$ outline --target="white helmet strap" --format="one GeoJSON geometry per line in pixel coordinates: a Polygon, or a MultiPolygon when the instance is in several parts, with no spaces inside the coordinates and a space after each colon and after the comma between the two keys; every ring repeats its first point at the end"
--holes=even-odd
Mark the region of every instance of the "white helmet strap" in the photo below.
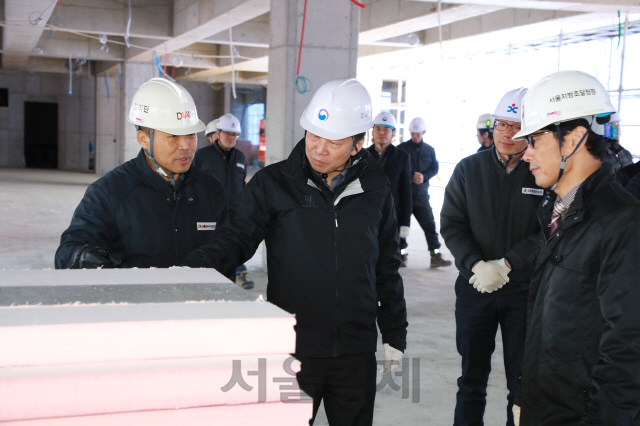
{"type": "Polygon", "coordinates": [[[159,166],[155,159],[153,155],[153,147],[154,133],[154,129],[150,129],[150,149],[148,150],[145,149],[145,152],[152,163],[157,173],[162,176],[167,177],[171,179],[171,184],[174,188],[176,182],[173,174],[169,175],[159,166]]]}
{"type": "Polygon", "coordinates": [[[560,123],[556,123],[556,131],[558,136],[559,144],[559,148],[561,156],[561,162],[557,182],[549,189],[553,190],[556,188],[564,172],[566,165],[567,159],[574,155],[581,145],[586,139],[590,130],[591,130],[593,123],[594,117],[593,115],[589,127],[576,146],[572,152],[569,156],[562,156],[562,145],[563,139],[561,134],[560,123]]]}

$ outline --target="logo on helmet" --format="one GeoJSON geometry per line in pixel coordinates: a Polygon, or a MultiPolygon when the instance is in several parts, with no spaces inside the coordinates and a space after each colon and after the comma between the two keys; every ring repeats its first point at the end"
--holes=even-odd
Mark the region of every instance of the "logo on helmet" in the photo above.
{"type": "Polygon", "coordinates": [[[517,112],[518,108],[515,103],[508,107],[507,113],[508,112],[518,113],[517,112]]]}
{"type": "Polygon", "coordinates": [[[321,109],[318,114],[318,118],[322,121],[324,121],[328,120],[329,114],[327,110],[325,109],[321,109]]]}
{"type": "Polygon", "coordinates": [[[177,112],[177,120],[181,120],[184,118],[189,118],[195,115],[193,111],[188,110],[188,111],[181,112],[177,112]]]}
{"type": "Polygon", "coordinates": [[[386,117],[382,117],[382,121],[385,121],[386,123],[387,119],[386,117]]]}
{"type": "Polygon", "coordinates": [[[558,117],[562,115],[562,111],[552,111],[554,112],[547,113],[547,117],[558,117]]]}
{"type": "Polygon", "coordinates": [[[231,125],[232,128],[235,128],[236,126],[234,122],[232,122],[231,125]]]}

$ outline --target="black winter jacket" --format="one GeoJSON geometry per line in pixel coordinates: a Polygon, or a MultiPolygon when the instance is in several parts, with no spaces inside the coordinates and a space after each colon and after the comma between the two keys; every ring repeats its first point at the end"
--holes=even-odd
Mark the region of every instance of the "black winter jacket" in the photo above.
{"type": "Polygon", "coordinates": [[[398,145],[398,149],[399,149],[409,154],[411,162],[411,177],[416,172],[423,174],[424,180],[422,184],[416,184],[412,182],[412,193],[414,196],[420,193],[428,193],[429,184],[429,180],[437,174],[439,170],[439,165],[436,158],[436,154],[434,148],[422,141],[418,145],[411,140],[410,140],[398,145]]]}
{"type": "Polygon", "coordinates": [[[266,241],[268,272],[267,298],[271,302],[296,316],[296,355],[308,357],[331,357],[375,351],[377,338],[376,318],[385,343],[404,351],[406,344],[406,311],[402,279],[398,272],[400,264],[396,219],[388,180],[381,169],[370,165],[371,158],[365,149],[362,153],[362,160],[352,167],[350,177],[332,193],[327,187],[314,183],[304,150],[304,139],[296,145],[288,159],[271,165],[256,173],[244,189],[215,234],[214,239],[188,256],[184,265],[213,267],[224,274],[251,258],[262,240],[266,241]]]}
{"type": "MultiPolygon", "coordinates": [[[[509,260],[518,253],[510,252],[516,244],[540,231],[536,210],[541,201],[544,191],[535,184],[534,176],[530,173],[528,164],[522,161],[509,174],[497,157],[495,149],[492,148],[465,158],[458,163],[446,188],[443,206],[441,212],[441,234],[454,257],[456,265],[461,275],[469,280],[473,274],[471,267],[480,260],[488,261],[505,257],[509,260]]],[[[525,269],[513,268],[509,275],[510,281],[501,289],[500,293],[513,293],[528,290],[532,266],[525,269]]]]}
{"type": "MultiPolygon", "coordinates": [[[[390,183],[399,227],[400,226],[410,226],[410,220],[412,213],[412,194],[411,190],[412,180],[411,168],[409,155],[405,152],[398,149],[394,145],[390,144],[385,150],[381,165],[390,183]]],[[[367,148],[373,159],[380,161],[379,155],[373,144],[371,147],[367,148]]]]}
{"type": "Polygon", "coordinates": [[[86,244],[109,249],[122,260],[121,268],[169,267],[178,264],[186,254],[208,241],[213,235],[213,225],[220,220],[226,206],[224,190],[221,183],[213,176],[193,167],[184,174],[184,180],[175,194],[171,185],[149,167],[144,153],[141,149],[138,156],[116,168],[88,187],[82,200],[75,211],[69,227],[62,235],[55,257],[55,268],[60,269],[68,268],[75,251],[86,244]]]}
{"type": "Polygon", "coordinates": [[[227,202],[229,206],[233,203],[244,186],[247,172],[247,160],[243,153],[236,148],[233,148],[226,152],[219,147],[218,142],[200,149],[196,153],[193,165],[203,170],[212,174],[221,181],[225,188],[227,196],[227,202]]]}
{"type": "Polygon", "coordinates": [[[629,165],[633,164],[633,158],[631,153],[626,149],[621,146],[620,145],[616,151],[608,144],[605,156],[603,160],[603,164],[611,164],[616,172],[622,168],[629,165]]]}
{"type": "Polygon", "coordinates": [[[515,401],[521,408],[520,426],[573,426],[600,425],[623,426],[640,425],[640,285],[638,270],[640,263],[640,203],[615,182],[610,165],[604,165],[583,182],[563,221],[551,239],[548,230],[556,194],[547,196],[538,210],[539,221],[544,225],[537,239],[539,250],[530,289],[525,353],[520,387],[515,401]]]}

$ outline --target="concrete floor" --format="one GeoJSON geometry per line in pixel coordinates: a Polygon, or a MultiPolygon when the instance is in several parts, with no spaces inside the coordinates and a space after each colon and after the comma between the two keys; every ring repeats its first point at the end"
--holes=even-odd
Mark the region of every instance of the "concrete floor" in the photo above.
{"type": "MultiPolygon", "coordinates": [[[[409,238],[409,267],[401,269],[404,282],[409,324],[408,347],[405,356],[410,359],[411,368],[407,369],[403,385],[403,376],[394,377],[394,382],[401,387],[396,391],[388,385],[377,393],[374,426],[403,425],[449,425],[453,423],[453,413],[457,388],[456,381],[460,372],[460,358],[455,348],[454,285],[457,274],[454,266],[440,269],[429,269],[429,258],[424,236],[414,219],[409,238]],[[419,362],[419,376],[412,367],[419,362]]],[[[53,268],[53,258],[61,234],[69,224],[72,214],[88,185],[96,179],[96,175],[55,171],[0,169],[0,269],[42,269],[53,268]]],[[[489,384],[485,424],[498,425],[506,423],[506,388],[502,358],[502,345],[498,335],[492,363],[493,369],[489,384]]],[[[251,293],[264,295],[267,283],[266,271],[262,267],[262,254],[260,250],[247,265],[250,276],[257,284],[251,293]]],[[[433,186],[430,191],[435,215],[439,216],[444,189],[433,186]]],[[[329,425],[322,411],[316,421],[315,425],[329,425]]],[[[447,249],[443,247],[443,257],[453,259],[447,249]]],[[[377,356],[380,361],[385,356],[379,349],[377,356]]],[[[406,369],[407,365],[402,365],[399,370],[406,369]]]]}

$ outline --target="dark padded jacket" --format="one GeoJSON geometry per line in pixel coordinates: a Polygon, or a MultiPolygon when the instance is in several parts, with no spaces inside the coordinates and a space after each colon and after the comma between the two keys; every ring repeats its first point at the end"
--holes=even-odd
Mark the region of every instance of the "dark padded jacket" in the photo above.
{"type": "MultiPolygon", "coordinates": [[[[640,281],[638,273],[640,262],[640,203],[615,182],[610,165],[604,165],[583,182],[562,223],[550,239],[547,225],[537,237],[539,250],[530,288],[525,353],[520,387],[515,402],[522,408],[520,426],[593,425],[640,426],[640,308],[640,281]]],[[[550,223],[555,197],[554,193],[544,200],[537,213],[542,224],[550,223]]]]}
{"type": "Polygon", "coordinates": [[[121,268],[169,267],[178,264],[186,254],[208,241],[213,235],[213,225],[219,221],[226,207],[225,194],[221,183],[213,176],[193,167],[184,174],[184,180],[175,194],[170,184],[148,166],[144,153],[141,149],[138,156],[116,168],[88,187],[83,198],[75,211],[69,227],[62,235],[55,257],[55,267],[59,269],[68,268],[75,251],[86,244],[109,249],[122,260],[121,268]]]}
{"type": "Polygon", "coordinates": [[[296,316],[296,354],[307,357],[331,357],[375,351],[377,338],[376,319],[384,342],[404,351],[406,344],[406,310],[402,279],[398,272],[400,264],[397,224],[388,180],[378,165],[371,167],[369,152],[361,151],[362,159],[350,169],[344,183],[333,192],[321,183],[315,181],[305,155],[303,138],[296,146],[288,159],[271,165],[255,174],[246,186],[209,243],[189,255],[183,263],[188,266],[208,266],[227,273],[250,258],[262,240],[266,242],[268,271],[267,297],[269,301],[296,316]]]}
{"type": "MultiPolygon", "coordinates": [[[[465,158],[458,163],[446,188],[443,206],[441,212],[441,234],[454,257],[456,265],[461,275],[469,280],[473,274],[471,267],[480,260],[488,261],[505,257],[510,261],[515,254],[509,251],[517,244],[539,231],[539,224],[536,215],[536,210],[541,201],[544,191],[535,184],[534,176],[530,173],[528,164],[522,161],[509,174],[497,157],[495,148],[477,153],[465,158]]],[[[532,267],[525,269],[514,268],[509,274],[510,282],[500,290],[500,294],[524,291],[528,289],[532,267]]]]}
{"type": "Polygon", "coordinates": [[[367,149],[373,158],[381,163],[383,169],[389,180],[394,201],[398,226],[410,226],[410,220],[412,213],[412,194],[411,190],[412,180],[411,168],[409,155],[405,152],[398,149],[394,145],[390,144],[385,151],[381,162],[378,153],[373,145],[367,149]]]}
{"type": "Polygon", "coordinates": [[[439,170],[439,165],[436,158],[436,154],[434,148],[422,141],[417,144],[410,140],[398,145],[398,149],[399,149],[409,154],[411,162],[411,177],[416,172],[422,173],[424,177],[423,183],[418,185],[412,182],[412,193],[414,196],[420,193],[428,193],[429,184],[429,180],[437,174],[439,170]]]}
{"type": "Polygon", "coordinates": [[[233,203],[244,186],[247,172],[247,160],[243,153],[236,148],[233,148],[226,152],[219,147],[218,142],[200,149],[196,153],[193,165],[203,170],[212,174],[221,181],[225,188],[227,196],[227,201],[229,206],[233,203]]]}
{"type": "Polygon", "coordinates": [[[633,158],[631,153],[626,149],[621,146],[616,150],[615,150],[608,144],[605,156],[603,160],[603,164],[609,164],[613,165],[614,171],[617,172],[622,168],[629,165],[633,164],[633,158]]]}

